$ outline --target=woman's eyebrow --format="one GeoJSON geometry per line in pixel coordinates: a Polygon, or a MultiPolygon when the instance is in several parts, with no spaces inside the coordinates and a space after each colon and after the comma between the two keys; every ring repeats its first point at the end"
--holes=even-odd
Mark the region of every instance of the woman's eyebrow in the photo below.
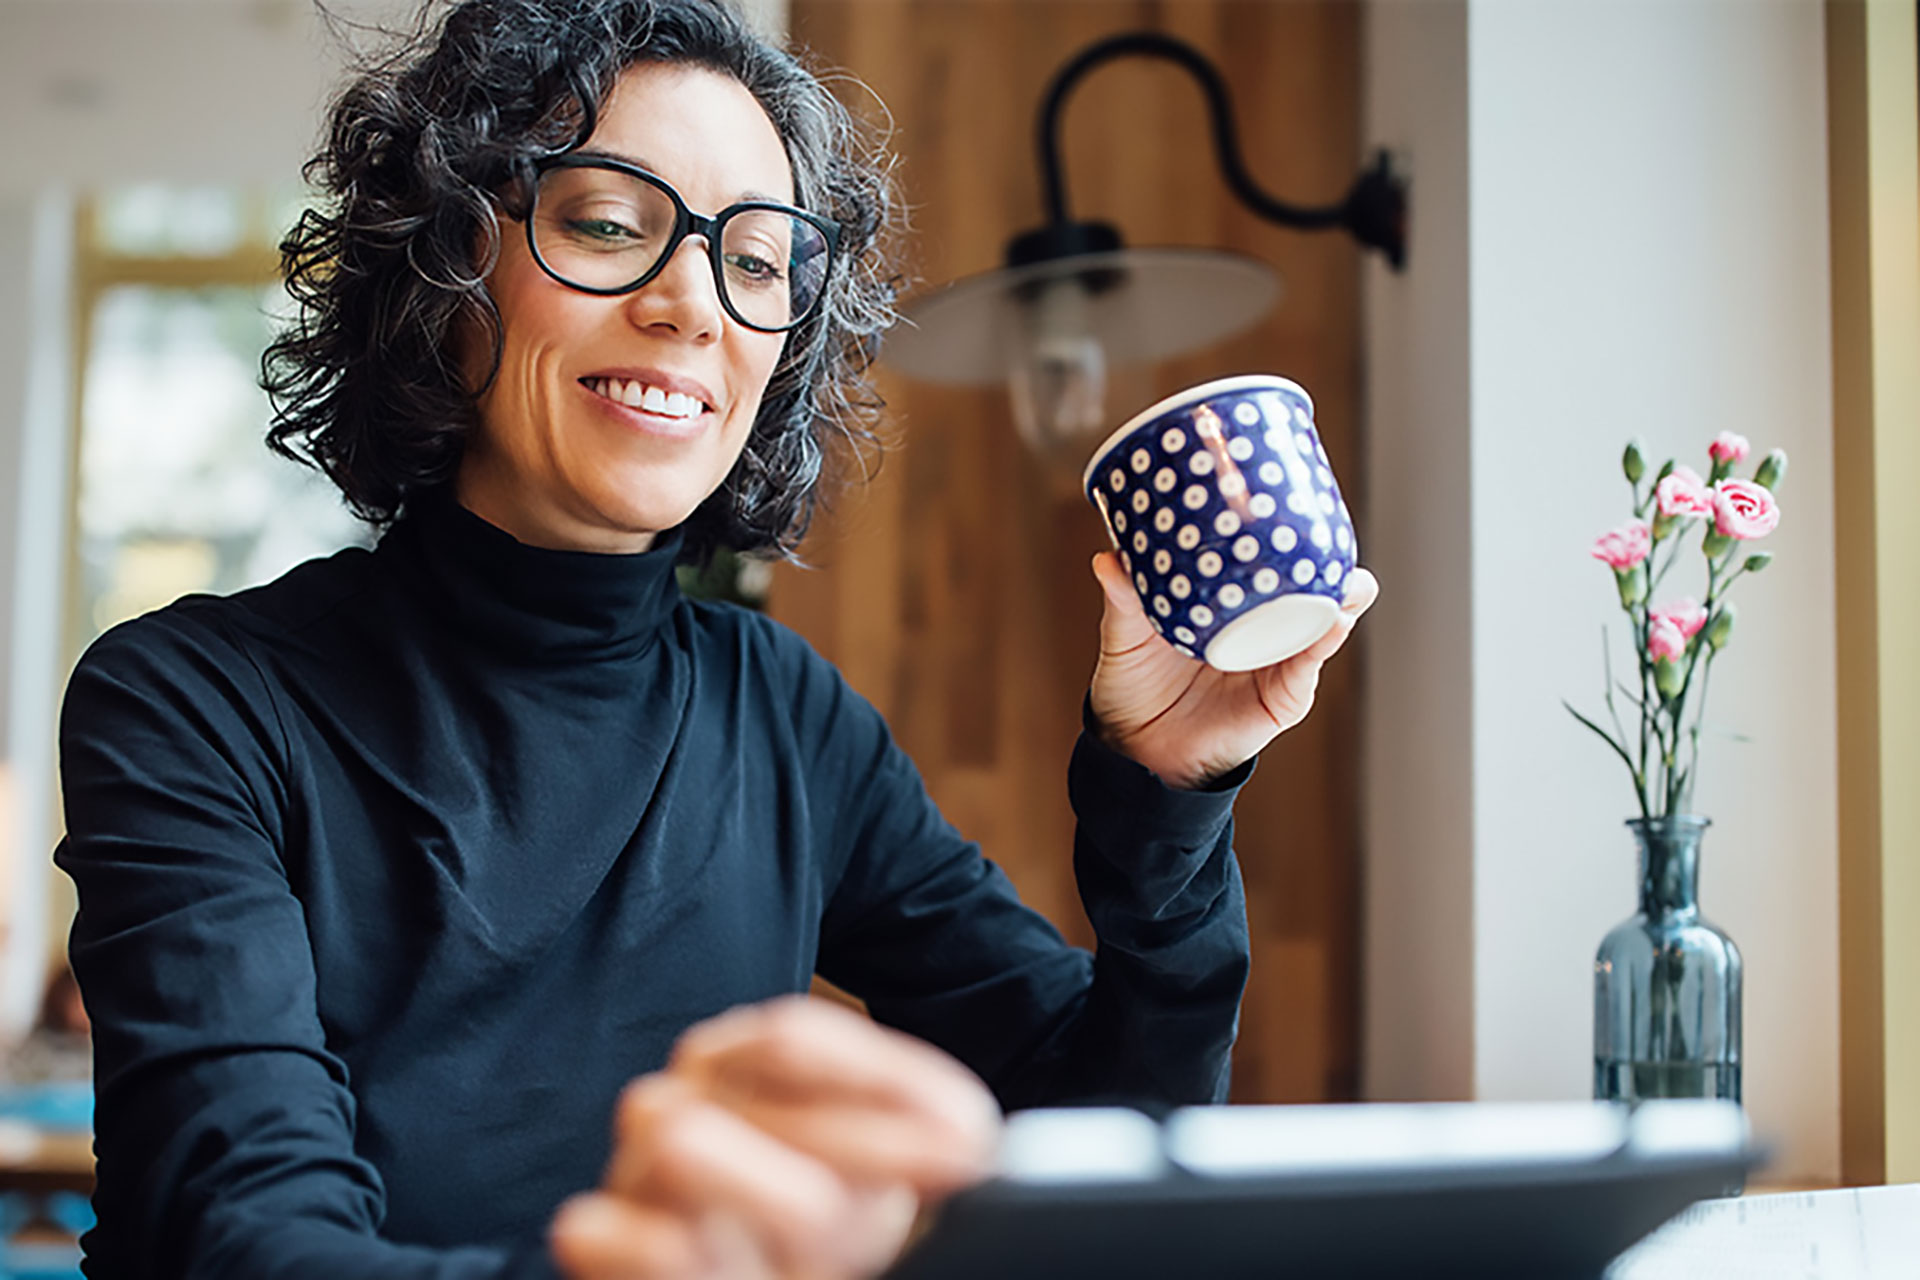
{"type": "MultiPolygon", "coordinates": [[[[643,157],[619,154],[592,148],[583,148],[575,153],[583,158],[615,161],[637,167],[657,176],[664,177],[654,165],[643,157]]],[[[768,202],[786,205],[792,202],[784,197],[751,189],[745,189],[736,194],[734,202],[768,202]]]]}

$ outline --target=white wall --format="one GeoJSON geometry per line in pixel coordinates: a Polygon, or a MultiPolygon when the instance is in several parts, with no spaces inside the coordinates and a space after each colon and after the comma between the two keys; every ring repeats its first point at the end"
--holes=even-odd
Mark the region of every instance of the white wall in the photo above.
{"type": "Polygon", "coordinates": [[[6,602],[0,634],[0,761],[11,773],[12,804],[0,807],[0,871],[9,876],[7,899],[10,910],[0,942],[0,1033],[24,1031],[38,1009],[44,958],[59,940],[51,937],[46,902],[52,869],[48,855],[53,840],[53,745],[62,609],[70,379],[68,353],[72,205],[62,193],[49,189],[33,200],[0,198],[0,402],[0,599],[6,602]]]}
{"type": "MultiPolygon", "coordinates": [[[[1752,738],[1708,743],[1696,807],[1716,819],[1703,856],[1702,903],[1747,956],[1746,1097],[1759,1132],[1779,1145],[1770,1177],[1830,1178],[1838,1175],[1833,609],[1824,70],[1820,6],[1786,0],[1472,0],[1470,9],[1382,2],[1374,10],[1370,49],[1423,63],[1418,77],[1374,77],[1370,91],[1377,139],[1410,150],[1416,227],[1433,216],[1457,233],[1457,192],[1443,186],[1429,211],[1434,161],[1464,151],[1467,234],[1436,264],[1416,251],[1406,281],[1376,283],[1372,324],[1376,335],[1400,331],[1401,359],[1381,344],[1372,358],[1371,548],[1418,548],[1419,560],[1381,574],[1391,599],[1404,574],[1419,580],[1401,615],[1381,612],[1373,649],[1377,697],[1396,682],[1469,690],[1472,787],[1432,798],[1433,767],[1376,748],[1372,810],[1423,798],[1427,816],[1377,824],[1368,879],[1369,934],[1392,928],[1402,908],[1392,886],[1432,875],[1430,828],[1471,830],[1471,907],[1441,898],[1423,934],[1448,939],[1470,925],[1471,977],[1458,968],[1457,947],[1427,948],[1418,936],[1398,945],[1397,970],[1369,972],[1370,1028],[1423,998],[1389,986],[1415,981],[1422,993],[1471,984],[1470,1020],[1449,1025],[1445,1052],[1431,1065],[1390,1036],[1369,1039],[1367,1080],[1394,1093],[1451,1092],[1462,1053],[1472,1060],[1472,1097],[1578,1097],[1590,1092],[1591,954],[1600,936],[1634,907],[1633,847],[1620,822],[1633,808],[1625,770],[1558,706],[1563,696],[1592,707],[1600,692],[1599,633],[1604,622],[1622,644],[1607,571],[1586,556],[1599,530],[1624,519],[1618,450],[1629,435],[1643,435],[1656,455],[1685,454],[1701,469],[1705,442],[1723,428],[1787,448],[1795,463],[1782,493],[1785,517],[1768,574],[1742,583],[1741,624],[1713,688],[1715,719],[1752,738]],[[1381,498],[1429,484],[1454,492],[1450,473],[1419,469],[1426,448],[1469,459],[1470,529],[1432,499],[1384,510],[1381,498]],[[1444,406],[1465,386],[1472,404],[1466,438],[1419,407],[1437,377],[1444,406]],[[1434,574],[1453,586],[1467,563],[1472,641],[1457,644],[1457,601],[1432,599],[1434,574]],[[1378,635],[1390,617],[1411,636],[1443,639],[1394,665],[1378,635]],[[1465,84],[1465,146],[1452,128],[1465,84]]],[[[1373,733],[1390,732],[1399,703],[1375,707],[1373,733]]],[[[1415,707],[1432,707],[1448,695],[1421,688],[1415,707]]]]}

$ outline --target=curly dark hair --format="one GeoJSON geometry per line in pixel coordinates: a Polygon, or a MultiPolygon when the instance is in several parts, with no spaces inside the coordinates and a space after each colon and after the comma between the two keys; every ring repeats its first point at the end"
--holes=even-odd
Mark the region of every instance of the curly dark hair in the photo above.
{"type": "Polygon", "coordinates": [[[755,96],[785,142],[799,204],[842,223],[839,263],[821,306],[788,340],[741,455],[725,482],[686,520],[683,559],[702,562],[720,547],[792,557],[815,511],[832,441],[859,458],[874,444],[879,401],[863,375],[892,320],[897,284],[886,260],[884,231],[896,213],[888,164],[848,112],[799,60],[759,39],[722,0],[460,0],[435,24],[428,9],[402,46],[360,69],[332,106],[323,143],[304,171],[326,200],[305,214],[279,247],[297,318],[262,358],[262,383],[275,405],[267,442],[278,452],[319,469],[338,486],[357,515],[379,526],[395,519],[413,495],[450,482],[479,415],[459,354],[463,336],[492,342],[488,381],[499,372],[502,321],[483,283],[499,245],[498,210],[522,217],[537,161],[583,146],[619,73],[637,62],[687,63],[730,75],[755,96]]]}

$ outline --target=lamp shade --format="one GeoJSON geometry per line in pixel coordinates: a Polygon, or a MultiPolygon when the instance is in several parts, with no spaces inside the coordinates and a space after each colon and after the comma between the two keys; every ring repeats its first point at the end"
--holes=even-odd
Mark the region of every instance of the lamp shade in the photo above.
{"type": "Polygon", "coordinates": [[[907,322],[888,334],[881,361],[912,377],[953,385],[1003,385],[1039,330],[1068,322],[1078,333],[1045,335],[1053,340],[1092,338],[1111,365],[1151,362],[1202,349],[1251,327],[1275,304],[1282,288],[1276,271],[1249,255],[1200,248],[1142,248],[1072,255],[967,277],[914,300],[902,308],[907,322]],[[1070,306],[1061,305],[1062,295],[1077,295],[1070,306]]]}

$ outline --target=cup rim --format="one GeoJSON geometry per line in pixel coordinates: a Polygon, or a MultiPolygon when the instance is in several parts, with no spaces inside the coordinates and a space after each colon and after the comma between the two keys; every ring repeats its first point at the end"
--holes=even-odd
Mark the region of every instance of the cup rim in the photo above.
{"type": "Polygon", "coordinates": [[[1087,492],[1102,461],[1113,448],[1145,423],[1180,405],[1211,398],[1224,393],[1256,387],[1272,389],[1288,388],[1305,399],[1311,412],[1313,403],[1310,393],[1291,379],[1276,374],[1243,374],[1218,379],[1180,390],[1162,398],[1134,415],[1107,437],[1093,452],[1083,471],[1082,490],[1087,492]]]}

